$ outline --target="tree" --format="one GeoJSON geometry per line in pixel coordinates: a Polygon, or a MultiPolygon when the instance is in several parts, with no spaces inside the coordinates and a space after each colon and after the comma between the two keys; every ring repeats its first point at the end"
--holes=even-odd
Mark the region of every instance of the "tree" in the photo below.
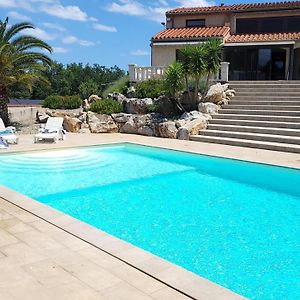
{"type": "Polygon", "coordinates": [[[86,99],[90,97],[90,96],[94,94],[98,95],[100,91],[99,86],[94,80],[90,79],[88,81],[82,82],[79,86],[79,95],[80,95],[82,99],[86,99]]]}
{"type": "Polygon", "coordinates": [[[45,54],[33,51],[33,49],[38,49],[45,50],[51,53],[52,49],[49,45],[40,39],[29,35],[21,35],[22,31],[26,29],[35,29],[32,24],[25,22],[16,24],[9,27],[8,24],[8,18],[6,18],[4,22],[0,20],[0,116],[3,120],[5,124],[9,123],[8,111],[9,91],[9,87],[14,84],[19,84],[26,87],[31,90],[34,82],[40,79],[39,74],[43,67],[43,63],[47,65],[51,65],[51,59],[45,54]]]}
{"type": "Polygon", "coordinates": [[[206,82],[206,91],[208,88],[209,82],[211,75],[216,74],[219,70],[221,66],[221,58],[222,50],[223,46],[221,40],[216,38],[215,38],[208,40],[204,45],[204,50],[206,66],[207,77],[206,82]]]}
{"type": "Polygon", "coordinates": [[[193,50],[191,46],[187,46],[184,48],[179,50],[178,55],[178,62],[180,62],[182,66],[183,73],[185,81],[185,86],[188,93],[189,98],[191,99],[190,91],[189,86],[189,82],[190,72],[191,62],[193,50]]]}
{"type": "Polygon", "coordinates": [[[170,95],[175,101],[179,109],[183,111],[184,109],[178,99],[179,93],[183,87],[183,68],[181,63],[175,62],[174,63],[169,65],[166,71],[166,88],[170,95]]]}
{"type": "Polygon", "coordinates": [[[195,80],[195,101],[198,101],[198,96],[200,81],[201,79],[204,75],[206,71],[206,60],[205,62],[206,56],[206,50],[204,45],[202,44],[203,45],[198,45],[191,48],[191,56],[190,71],[195,80]]]}

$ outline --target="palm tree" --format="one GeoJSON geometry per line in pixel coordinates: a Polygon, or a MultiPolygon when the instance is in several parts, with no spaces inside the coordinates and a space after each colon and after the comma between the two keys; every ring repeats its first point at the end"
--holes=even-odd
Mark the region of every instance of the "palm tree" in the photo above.
{"type": "Polygon", "coordinates": [[[191,56],[190,71],[195,80],[195,101],[198,101],[198,96],[200,81],[201,79],[204,75],[206,71],[206,60],[205,62],[206,54],[206,50],[204,45],[202,44],[203,45],[198,45],[191,48],[192,50],[191,56]]]}
{"type": "Polygon", "coordinates": [[[221,66],[221,58],[222,50],[223,46],[221,40],[216,38],[214,38],[209,40],[204,44],[205,52],[206,70],[207,74],[206,85],[206,91],[208,88],[209,82],[211,75],[216,74],[219,70],[221,66]]]}
{"type": "Polygon", "coordinates": [[[8,22],[8,18],[6,18],[4,22],[0,20],[0,116],[6,125],[8,124],[9,120],[8,114],[9,88],[14,84],[20,84],[25,86],[30,90],[35,82],[41,78],[37,73],[43,68],[43,64],[47,65],[51,65],[52,61],[48,56],[42,53],[33,51],[36,49],[45,50],[51,53],[52,49],[49,45],[40,39],[29,35],[23,35],[19,33],[26,29],[34,29],[33,25],[27,22],[19,23],[9,27],[8,22]]]}
{"type": "Polygon", "coordinates": [[[177,107],[182,111],[184,111],[184,109],[178,99],[179,93],[183,87],[183,69],[182,64],[178,62],[174,62],[174,63],[169,65],[167,69],[165,74],[166,76],[165,85],[166,83],[166,88],[172,98],[175,102],[177,107]]]}
{"type": "Polygon", "coordinates": [[[192,47],[191,46],[187,46],[184,48],[179,50],[178,55],[178,61],[181,63],[184,77],[186,90],[187,90],[189,99],[191,99],[190,91],[189,86],[189,79],[190,73],[191,59],[193,51],[192,47]]]}

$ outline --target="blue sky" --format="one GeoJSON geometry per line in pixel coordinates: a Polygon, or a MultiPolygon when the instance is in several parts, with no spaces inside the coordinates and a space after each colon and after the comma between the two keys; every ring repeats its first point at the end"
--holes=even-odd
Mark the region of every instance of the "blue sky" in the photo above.
{"type": "MultiPolygon", "coordinates": [[[[166,10],[176,7],[202,6],[220,4],[221,1],[199,0],[118,0],[111,1],[106,0],[0,0],[0,16],[2,20],[8,15],[11,23],[26,21],[32,22],[36,27],[35,31],[29,32],[45,40],[53,47],[54,51],[52,58],[65,64],[70,62],[95,63],[107,66],[117,65],[126,70],[128,63],[136,63],[140,65],[150,65],[150,37],[164,28],[160,23],[164,21],[164,14],[166,10]]],[[[235,1],[225,1],[226,4],[231,4],[235,1]]],[[[239,1],[239,3],[250,1],[239,1]]]]}

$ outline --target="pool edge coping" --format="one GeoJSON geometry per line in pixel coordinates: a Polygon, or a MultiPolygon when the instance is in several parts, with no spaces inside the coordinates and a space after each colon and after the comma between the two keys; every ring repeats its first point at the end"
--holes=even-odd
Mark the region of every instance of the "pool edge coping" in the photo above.
{"type": "Polygon", "coordinates": [[[121,261],[184,295],[193,299],[246,299],[246,298],[230,290],[191,272],[179,266],[131,244],[77,219],[26,196],[4,186],[0,184],[0,198],[34,215],[50,224],[79,239],[118,259],[121,261]],[[155,270],[152,269],[155,265],[155,270]]]}

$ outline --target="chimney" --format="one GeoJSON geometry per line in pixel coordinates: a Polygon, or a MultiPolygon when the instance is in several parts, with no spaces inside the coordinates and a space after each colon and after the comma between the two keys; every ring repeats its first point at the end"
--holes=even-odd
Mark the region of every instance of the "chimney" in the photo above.
{"type": "Polygon", "coordinates": [[[222,6],[220,7],[224,6],[224,2],[221,2],[220,6],[222,6]]]}

